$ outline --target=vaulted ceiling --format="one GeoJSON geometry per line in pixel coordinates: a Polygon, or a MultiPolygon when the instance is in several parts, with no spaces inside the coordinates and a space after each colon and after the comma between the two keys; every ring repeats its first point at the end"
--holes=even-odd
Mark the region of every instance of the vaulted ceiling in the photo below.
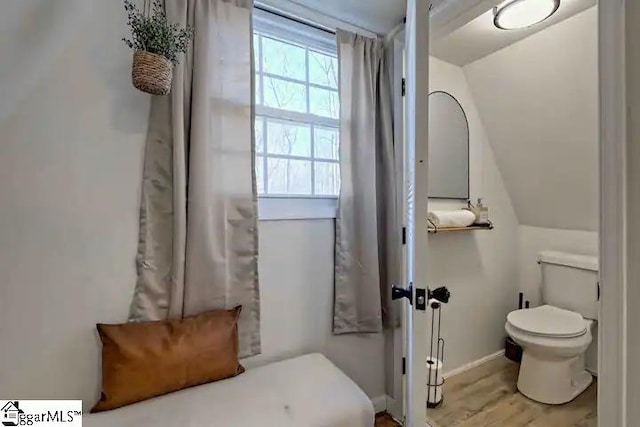
{"type": "Polygon", "coordinates": [[[513,31],[498,30],[493,23],[493,15],[492,6],[502,2],[498,0],[478,0],[478,6],[475,10],[475,14],[468,16],[465,24],[443,34],[436,33],[432,42],[431,54],[436,57],[452,64],[463,66],[546,29],[595,5],[598,0],[562,0],[558,11],[549,18],[541,23],[525,29],[513,31]]]}
{"type": "Polygon", "coordinates": [[[598,80],[597,11],[594,7],[464,67],[465,72],[504,180],[520,223],[533,226],[596,231],[598,227],[598,80]]]}

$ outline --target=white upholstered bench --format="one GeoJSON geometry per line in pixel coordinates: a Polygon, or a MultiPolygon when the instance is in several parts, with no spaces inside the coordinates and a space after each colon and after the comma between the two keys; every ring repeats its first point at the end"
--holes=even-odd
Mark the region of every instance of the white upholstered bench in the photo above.
{"type": "Polygon", "coordinates": [[[304,427],[373,427],[375,414],[371,401],[357,385],[321,354],[312,354],[249,370],[237,377],[184,390],[111,411],[85,416],[83,420],[85,427],[304,427]]]}

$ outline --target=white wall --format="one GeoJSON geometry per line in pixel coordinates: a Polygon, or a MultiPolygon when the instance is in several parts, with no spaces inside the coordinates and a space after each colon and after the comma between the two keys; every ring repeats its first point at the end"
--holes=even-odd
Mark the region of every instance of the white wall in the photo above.
{"type": "MultiPolygon", "coordinates": [[[[80,398],[91,400],[97,395],[98,362],[99,348],[94,332],[95,323],[121,321],[126,318],[133,287],[142,151],[150,98],[130,89],[130,54],[121,44],[124,16],[120,2],[95,2],[93,12],[82,20],[74,20],[73,5],[66,2],[71,12],[65,25],[75,29],[75,37],[60,37],[55,28],[47,25],[49,2],[38,2],[16,32],[2,30],[3,37],[32,37],[34,42],[51,38],[63,44],[49,62],[37,64],[41,67],[37,81],[24,83],[18,73],[12,81],[1,81],[3,94],[10,85],[21,85],[25,91],[7,100],[16,102],[1,109],[7,113],[0,122],[0,201],[0,269],[2,273],[0,305],[0,338],[3,343],[0,355],[0,395],[21,398],[80,398]]],[[[35,50],[13,53],[2,50],[0,60],[18,69],[23,58],[39,51],[35,50]]],[[[13,6],[21,2],[3,4],[3,17],[11,15],[13,6]]]]}
{"type": "MultiPolygon", "coordinates": [[[[126,18],[120,1],[94,1],[82,20],[73,20],[78,1],[57,2],[67,20],[59,27],[38,24],[50,19],[49,1],[4,4],[0,30],[3,37],[17,37],[24,33],[43,43],[51,38],[61,43],[47,61],[41,61],[33,82],[26,72],[9,74],[13,80],[0,80],[0,94],[13,94],[7,98],[0,96],[0,202],[0,269],[2,276],[0,283],[0,396],[15,398],[82,398],[86,410],[98,396],[100,345],[94,331],[96,322],[125,322],[134,286],[142,157],[150,97],[136,91],[130,84],[130,53],[121,41],[126,18]],[[22,27],[9,26],[21,16],[29,16],[22,27]],[[13,91],[13,85],[21,85],[21,91],[13,91]]],[[[381,335],[333,337],[330,332],[332,311],[333,221],[313,221],[260,223],[263,355],[245,362],[252,366],[312,351],[322,351],[359,384],[372,397],[384,394],[384,342],[381,335]]],[[[5,65],[29,60],[32,51],[11,52],[0,42],[0,72],[6,71],[5,65]]]]}
{"type": "Polygon", "coordinates": [[[3,4],[3,12],[0,16],[0,51],[2,55],[2,67],[0,67],[0,121],[4,120],[24,98],[38,81],[46,74],[52,61],[68,48],[70,40],[77,36],[78,30],[87,28],[86,23],[91,21],[92,1],[58,0],[54,2],[39,0],[22,0],[3,4]]]}
{"type": "Polygon", "coordinates": [[[301,221],[269,221],[260,223],[260,268],[262,309],[261,318],[263,354],[243,362],[250,367],[310,352],[322,352],[357,383],[372,398],[385,395],[384,338],[382,334],[371,334],[335,336],[331,333],[333,307],[334,220],[305,220],[301,221]]]}
{"type": "Polygon", "coordinates": [[[597,8],[593,7],[583,12],[464,67],[465,72],[518,217],[521,224],[540,227],[597,231],[598,225],[598,87],[597,8]]]}
{"type": "MultiPolygon", "coordinates": [[[[446,340],[445,370],[454,369],[500,350],[504,347],[504,325],[506,316],[517,304],[517,235],[518,223],[501,175],[498,168],[474,99],[469,88],[463,70],[459,67],[431,58],[430,91],[442,90],[450,93],[460,102],[467,115],[470,131],[470,188],[472,198],[483,197],[490,210],[490,216],[495,225],[495,230],[431,235],[429,243],[429,287],[446,285],[452,293],[451,302],[443,308],[443,334],[446,340]]],[[[430,200],[430,209],[463,207],[464,203],[446,202],[430,200]]]]}

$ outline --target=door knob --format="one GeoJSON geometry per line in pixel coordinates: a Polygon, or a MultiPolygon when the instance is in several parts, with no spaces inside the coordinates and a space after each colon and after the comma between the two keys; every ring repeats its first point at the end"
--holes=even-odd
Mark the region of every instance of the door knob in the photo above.
{"type": "Polygon", "coordinates": [[[429,289],[428,296],[429,294],[429,299],[434,299],[441,302],[442,303],[448,303],[451,297],[451,295],[449,291],[446,287],[440,287],[432,291],[430,290],[429,289]]]}

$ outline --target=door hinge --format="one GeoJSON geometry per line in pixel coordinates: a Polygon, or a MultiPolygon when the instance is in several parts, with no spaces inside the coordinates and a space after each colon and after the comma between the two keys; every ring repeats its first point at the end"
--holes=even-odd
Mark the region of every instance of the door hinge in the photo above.
{"type": "Polygon", "coordinates": [[[406,79],[404,78],[402,78],[401,87],[402,97],[406,96],[406,79]]]}
{"type": "Polygon", "coordinates": [[[402,244],[405,245],[406,245],[407,239],[407,231],[406,227],[403,227],[402,230],[402,244]]]}
{"type": "Polygon", "coordinates": [[[406,359],[404,356],[402,359],[402,375],[406,375],[406,359]]]}

